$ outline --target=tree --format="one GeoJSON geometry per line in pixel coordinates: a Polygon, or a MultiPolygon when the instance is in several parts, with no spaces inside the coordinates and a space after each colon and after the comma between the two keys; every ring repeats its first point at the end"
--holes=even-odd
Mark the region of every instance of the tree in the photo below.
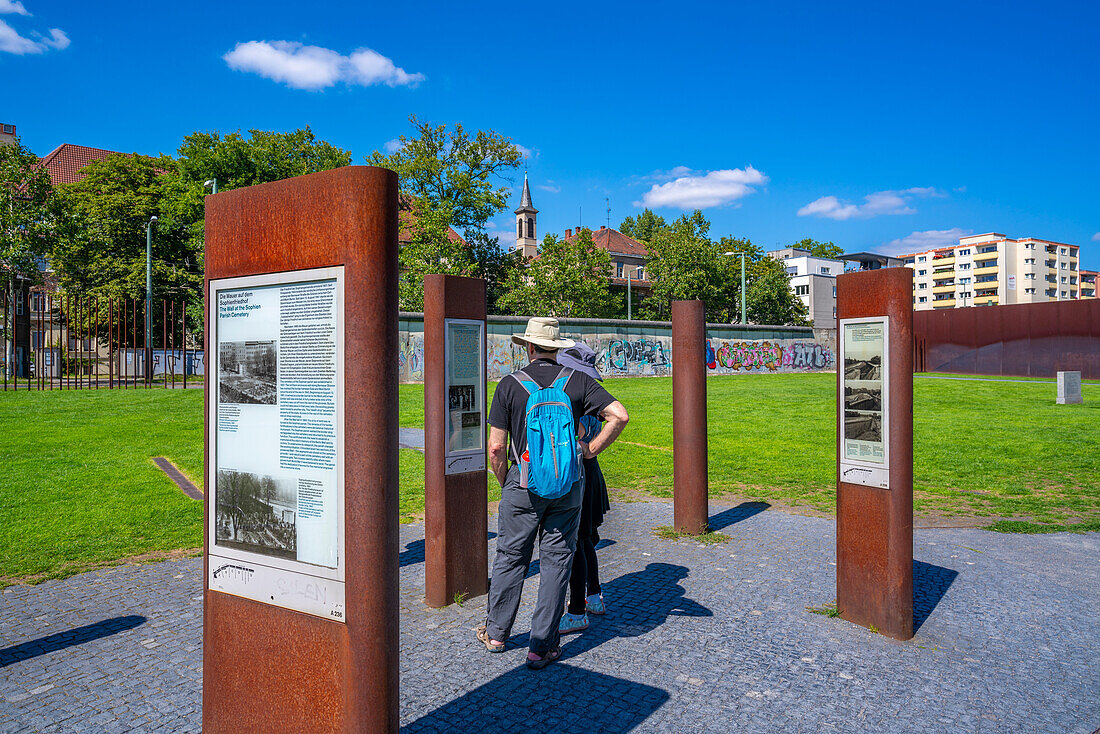
{"type": "Polygon", "coordinates": [[[417,136],[399,138],[399,148],[389,155],[376,151],[366,159],[369,164],[393,169],[398,173],[402,195],[400,200],[402,224],[408,228],[411,241],[404,245],[400,254],[401,280],[399,287],[400,307],[404,310],[421,310],[423,306],[423,276],[434,273],[482,277],[486,279],[489,310],[493,311],[511,273],[519,261],[500,250],[498,240],[484,233],[487,221],[506,207],[510,187],[496,180],[519,166],[521,158],[518,148],[508,139],[490,130],[468,134],[460,123],[449,131],[447,126],[421,122],[414,115],[409,118],[417,136]],[[463,230],[465,243],[453,236],[452,228],[463,230]]]}
{"type": "Polygon", "coordinates": [[[752,263],[751,280],[747,288],[747,309],[750,322],[760,324],[785,325],[808,325],[808,309],[801,299],[792,292],[790,278],[781,262],[769,257],[763,257],[752,263]]]}
{"type": "Polygon", "coordinates": [[[821,242],[808,238],[795,243],[792,247],[809,251],[813,255],[818,257],[835,259],[840,257],[844,253],[843,249],[831,242],[821,242]]]}
{"type": "Polygon", "coordinates": [[[708,238],[710,223],[697,209],[690,215],[683,215],[667,228],[659,230],[647,247],[650,257],[646,267],[646,275],[653,284],[652,295],[644,310],[649,317],[665,320],[668,316],[671,300],[703,299],[708,319],[719,319],[729,313],[731,302],[729,262],[722,254],[721,243],[715,243],[708,238]]]}
{"type": "Polygon", "coordinates": [[[668,224],[662,216],[656,215],[648,207],[635,219],[628,215],[620,225],[619,231],[637,240],[647,243],[652,241],[659,231],[668,230],[668,224]]]}
{"type": "Polygon", "coordinates": [[[617,312],[617,302],[610,290],[611,259],[608,252],[594,245],[589,229],[581,229],[573,239],[567,241],[552,234],[545,237],[537,257],[528,262],[525,268],[511,272],[503,294],[498,302],[502,309],[518,315],[584,318],[606,318],[617,312]]]}
{"type": "Polygon", "coordinates": [[[4,367],[9,370],[12,364],[10,327],[14,320],[16,291],[15,284],[17,278],[34,282],[40,279],[39,261],[47,248],[47,237],[52,233],[53,223],[51,204],[53,191],[50,178],[45,168],[39,165],[39,159],[16,138],[12,144],[0,145],[0,280],[8,296],[3,305],[4,330],[2,336],[5,352],[4,367]]]}
{"type": "Polygon", "coordinates": [[[508,139],[492,131],[478,131],[471,137],[459,122],[450,133],[446,126],[420,122],[414,114],[408,120],[419,135],[412,137],[400,136],[398,149],[388,156],[376,151],[366,159],[369,164],[392,169],[398,174],[402,192],[420,205],[437,212],[446,224],[461,230],[483,229],[487,221],[507,205],[509,186],[496,184],[493,179],[519,167],[521,158],[518,148],[508,139]]]}

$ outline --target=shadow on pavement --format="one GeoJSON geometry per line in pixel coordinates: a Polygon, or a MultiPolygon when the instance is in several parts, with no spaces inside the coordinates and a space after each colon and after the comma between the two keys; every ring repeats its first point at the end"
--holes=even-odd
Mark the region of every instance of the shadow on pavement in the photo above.
{"type": "MultiPolygon", "coordinates": [[[[399,567],[402,568],[411,565],[424,562],[425,558],[425,543],[424,539],[418,539],[408,543],[399,555],[399,567]]],[[[488,538],[491,539],[497,537],[495,532],[489,531],[488,538]]]]}
{"type": "Polygon", "coordinates": [[[685,597],[685,589],[678,583],[689,575],[688,567],[673,564],[653,562],[648,564],[645,569],[624,575],[603,584],[602,591],[608,607],[607,615],[590,617],[590,627],[577,636],[569,635],[562,637],[564,657],[575,657],[613,638],[642,636],[658,628],[671,616],[702,617],[714,616],[710,609],[685,597]]]}
{"type": "Polygon", "coordinates": [[[743,502],[737,506],[724,511],[709,518],[708,526],[711,531],[717,531],[741,521],[745,520],[770,508],[770,504],[766,502],[743,502]]]}
{"type": "Polygon", "coordinates": [[[946,593],[958,575],[957,571],[951,569],[914,560],[913,565],[913,626],[915,634],[927,619],[946,593]]]}
{"type": "Polygon", "coordinates": [[[516,668],[449,702],[402,728],[403,732],[481,731],[492,732],[601,732],[623,734],[634,730],[670,698],[668,692],[661,689],[559,663],[555,663],[543,671],[530,671],[523,667],[516,668]]]}
{"type": "Polygon", "coordinates": [[[25,660],[73,646],[79,645],[137,627],[146,622],[146,617],[137,615],[128,615],[114,618],[53,634],[6,648],[0,649],[0,668],[25,660]]]}

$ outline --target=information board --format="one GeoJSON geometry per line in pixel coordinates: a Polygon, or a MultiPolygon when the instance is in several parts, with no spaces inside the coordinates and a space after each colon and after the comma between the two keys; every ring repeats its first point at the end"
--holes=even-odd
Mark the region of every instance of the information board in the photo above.
{"type": "Polygon", "coordinates": [[[889,384],[889,321],[888,317],[840,319],[840,363],[842,367],[842,400],[840,481],[885,489],[889,489],[889,384]]]}
{"type": "Polygon", "coordinates": [[[346,621],[344,598],[343,472],[344,468],[344,310],[343,267],[334,267],[210,281],[209,316],[213,390],[209,428],[210,457],[206,488],[212,493],[208,515],[209,588],[341,622],[346,621]]]}
{"type": "Polygon", "coordinates": [[[447,450],[445,466],[445,474],[457,474],[485,469],[485,325],[483,321],[464,319],[445,319],[445,361],[447,408],[447,450]]]}

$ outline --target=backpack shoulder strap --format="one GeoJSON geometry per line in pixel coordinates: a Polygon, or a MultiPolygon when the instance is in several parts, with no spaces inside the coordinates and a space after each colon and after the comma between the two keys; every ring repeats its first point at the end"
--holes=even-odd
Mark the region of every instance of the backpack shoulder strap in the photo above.
{"type": "Polygon", "coordinates": [[[537,383],[520,370],[510,373],[511,377],[515,378],[529,395],[540,389],[537,383]]]}
{"type": "Polygon", "coordinates": [[[553,384],[553,386],[564,391],[570,379],[574,373],[573,368],[563,367],[553,384]]]}

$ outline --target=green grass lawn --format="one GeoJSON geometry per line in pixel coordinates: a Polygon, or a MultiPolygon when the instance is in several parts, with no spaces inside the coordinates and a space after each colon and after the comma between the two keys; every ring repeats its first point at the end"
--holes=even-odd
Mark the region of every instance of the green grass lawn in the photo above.
{"type": "MultiPolygon", "coordinates": [[[[0,524],[0,583],[64,576],[125,557],[201,546],[201,504],[186,498],[149,458],[165,455],[202,486],[202,391],[102,391],[0,392],[0,524]]],[[[1053,384],[915,379],[915,506],[919,516],[1002,519],[1050,525],[1100,522],[1100,482],[1095,446],[1100,445],[1100,384],[1084,385],[1085,405],[1055,406],[1053,384]]],[[[831,513],[835,503],[835,374],[718,376],[708,378],[710,487],[712,495],[755,499],[831,513]]],[[[607,480],[618,499],[672,496],[671,378],[608,379],[607,388],[629,408],[632,418],[620,441],[600,457],[607,480]]],[[[400,451],[400,509],[403,521],[423,513],[423,456],[416,451],[400,451]]],[[[423,388],[417,384],[400,386],[400,425],[423,426],[423,388]]],[[[495,479],[488,478],[490,502],[500,498],[495,479]]]]}

